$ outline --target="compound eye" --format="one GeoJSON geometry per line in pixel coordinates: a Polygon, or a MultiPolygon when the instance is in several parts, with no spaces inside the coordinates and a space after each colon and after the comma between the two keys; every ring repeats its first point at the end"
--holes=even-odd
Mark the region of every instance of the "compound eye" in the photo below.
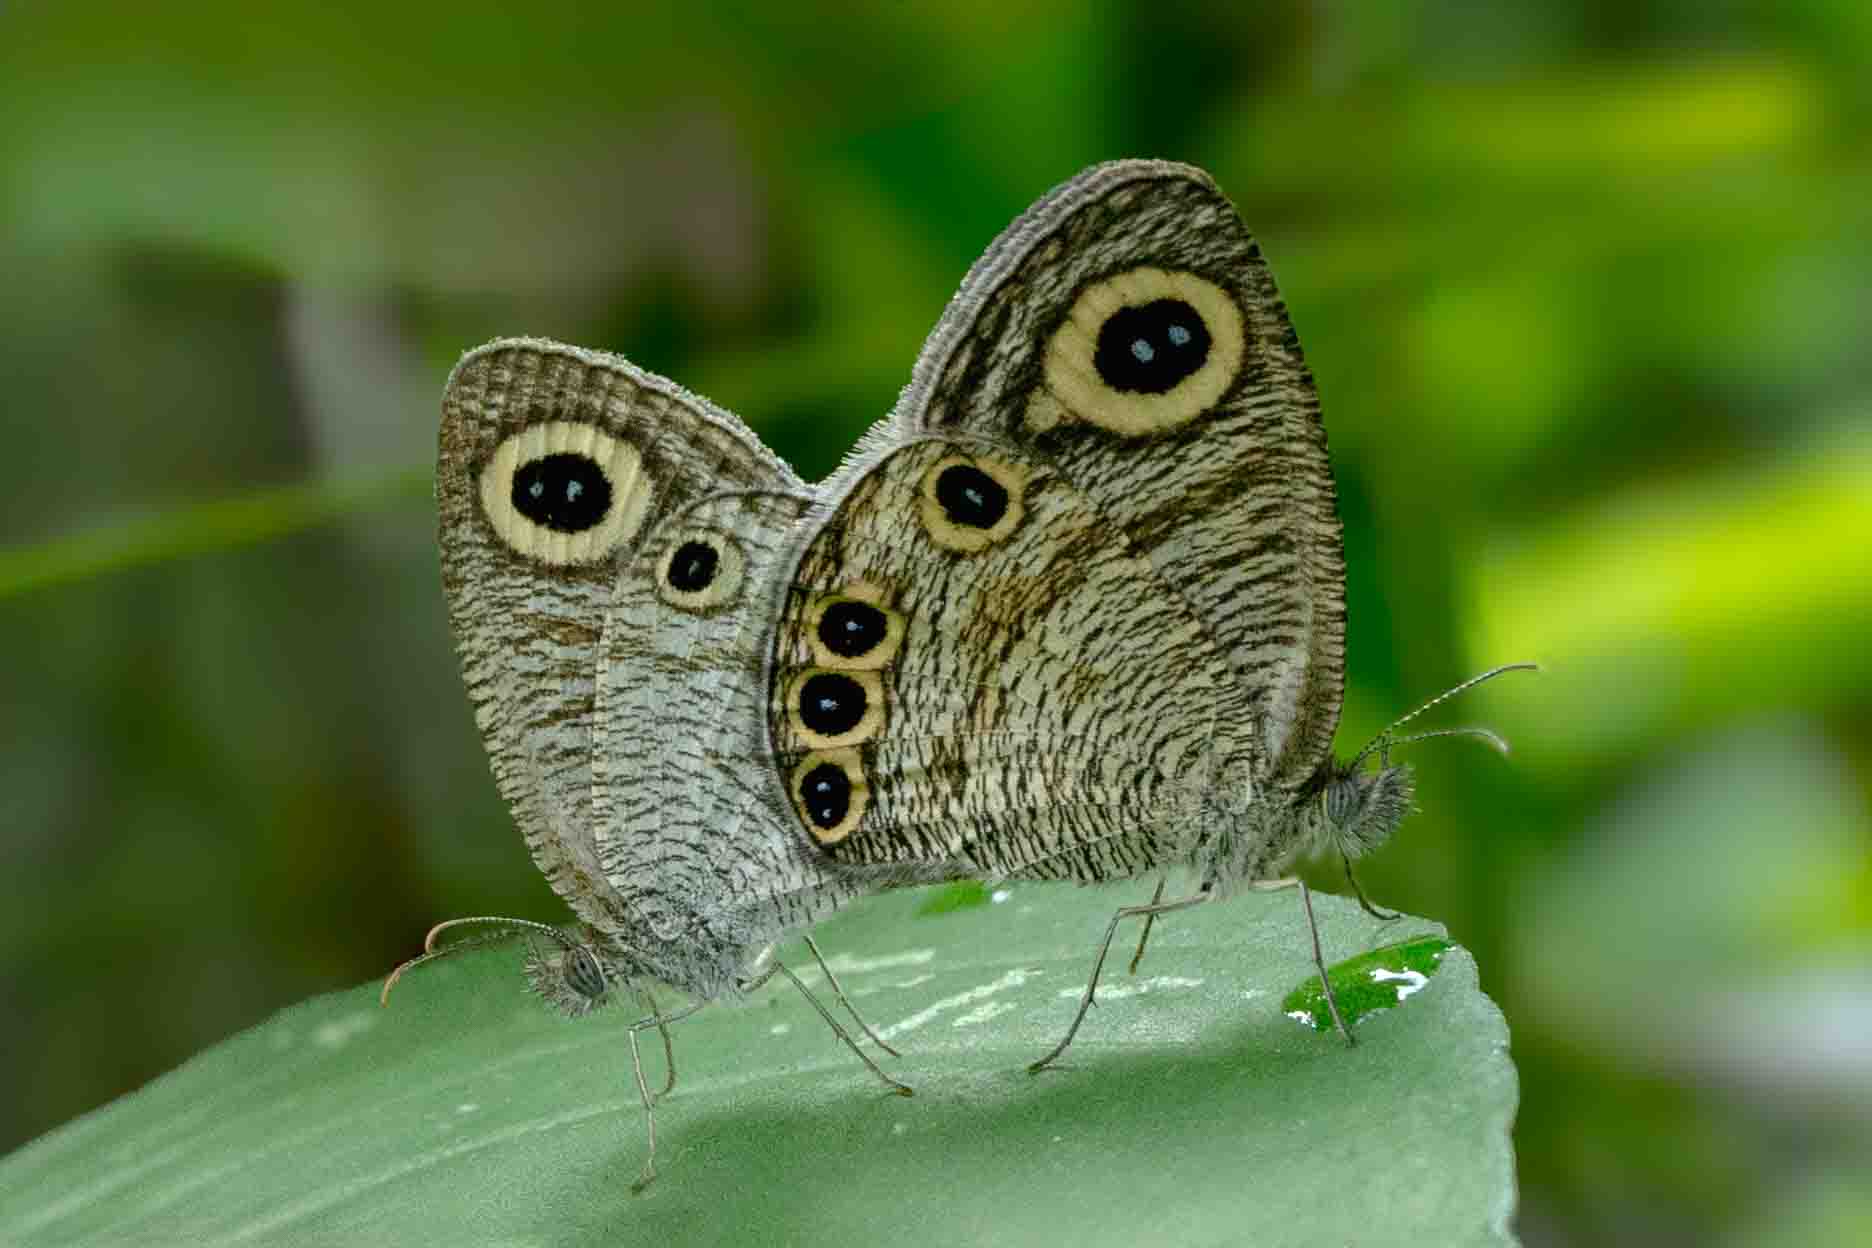
{"type": "Polygon", "coordinates": [[[577,946],[567,951],[562,964],[562,973],[567,986],[581,997],[594,1001],[601,999],[609,988],[601,966],[593,953],[587,947],[577,946]]]}
{"type": "Polygon", "coordinates": [[[502,543],[525,558],[552,565],[572,565],[598,562],[635,537],[644,520],[653,487],[636,448],[592,425],[569,422],[542,422],[505,438],[479,476],[482,511],[502,543]]]}

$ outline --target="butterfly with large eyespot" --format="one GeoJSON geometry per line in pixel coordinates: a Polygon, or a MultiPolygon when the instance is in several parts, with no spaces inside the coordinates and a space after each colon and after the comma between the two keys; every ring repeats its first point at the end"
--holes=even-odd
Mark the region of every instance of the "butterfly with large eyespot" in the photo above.
{"type": "MultiPolygon", "coordinates": [[[[1233,206],[1203,171],[1174,163],[1129,161],[1095,167],[1050,193],[1010,226],[970,271],[926,344],[894,412],[864,437],[788,537],[754,626],[765,638],[767,779],[825,863],[862,870],[890,864],[1003,879],[1111,881],[1187,867],[1197,884],[1186,897],[1122,909],[1112,918],[1071,1028],[1035,1071],[1061,1055],[1087,1011],[1117,923],[1199,905],[1245,886],[1299,884],[1281,873],[1305,851],[1335,849],[1350,861],[1389,839],[1410,804],[1411,774],[1388,750],[1428,735],[1495,735],[1476,728],[1397,737],[1406,716],[1346,763],[1331,756],[1343,696],[1345,617],[1343,537],[1316,388],[1265,259],[1233,206]]],[[[1299,886],[1333,1020],[1350,1043],[1326,970],[1305,884],[1299,886]]],[[[1462,683],[1429,706],[1508,668],[1462,683]]]]}
{"type": "MultiPolygon", "coordinates": [[[[1079,1027],[1118,921],[1188,907],[1270,879],[1307,848],[1334,847],[1350,859],[1388,838],[1409,804],[1409,771],[1389,764],[1390,731],[1346,764],[1331,759],[1343,684],[1343,543],[1314,386],[1264,260],[1233,208],[1199,169],[1134,160],[1097,167],[1055,190],[1016,221],[974,266],[926,345],[901,400],[823,487],[806,487],[731,415],[615,357],[535,340],[501,340],[466,356],[446,389],[438,484],[444,579],[468,685],[499,784],[541,869],[581,922],[532,961],[536,986],[575,1010],[619,985],[663,981],[704,1000],[763,982],[769,944],[880,885],[968,876],[1101,882],[1191,867],[1200,883],[1190,896],[1117,912],[1070,1032],[1036,1069],[1058,1057],[1079,1027]]],[[[636,1031],[671,1020],[654,1010],[629,1033],[646,1113],[654,1102],[636,1059],[636,1031]]],[[[1337,1019],[1315,931],[1314,957],[1337,1019]]]]}
{"type": "MultiPolygon", "coordinates": [[[[393,972],[387,990],[411,966],[465,946],[437,941],[464,925],[532,937],[527,973],[534,988],[568,1014],[583,1014],[628,991],[650,1011],[626,1030],[650,1140],[639,1190],[655,1176],[655,1103],[675,1084],[668,1024],[716,997],[745,995],[779,974],[794,983],[841,1038],[893,1092],[910,1093],[865,1054],[771,947],[901,869],[829,865],[797,832],[791,810],[749,769],[762,747],[764,653],[744,624],[769,581],[782,540],[816,495],[736,417],[614,356],[534,339],[494,342],[463,357],[444,388],[436,485],[443,584],[469,695],[497,783],[539,868],[578,920],[570,929],[492,916],[450,921],[432,929],[423,954],[393,972]],[[637,1035],[651,1026],[661,1031],[670,1072],[660,1093],[644,1077],[637,1035]],[[665,1015],[648,992],[654,982],[686,992],[699,1004],[665,1015]]],[[[840,1004],[852,1008],[811,938],[806,942],[840,1004]]],[[[852,1010],[852,1016],[878,1046],[893,1053],[852,1010]]]]}

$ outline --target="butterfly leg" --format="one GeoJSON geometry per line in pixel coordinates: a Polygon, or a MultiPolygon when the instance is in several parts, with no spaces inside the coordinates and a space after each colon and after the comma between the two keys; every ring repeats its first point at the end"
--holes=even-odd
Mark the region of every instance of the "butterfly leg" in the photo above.
{"type": "Polygon", "coordinates": [[[662,1017],[653,996],[647,987],[641,987],[639,991],[661,1037],[665,1053],[666,1063],[666,1081],[661,1090],[655,1094],[654,1100],[660,1100],[672,1092],[676,1082],[676,1069],[674,1063],[673,1046],[668,1026],[668,1020],[662,1017]]]}
{"type": "Polygon", "coordinates": [[[830,1012],[794,973],[782,963],[776,962],[751,986],[757,987],[776,973],[784,975],[814,1008],[843,1043],[882,1081],[898,1095],[907,1096],[913,1095],[913,1089],[891,1077],[878,1066],[873,1059],[860,1048],[830,1012]]]}
{"type": "Polygon", "coordinates": [[[1342,855],[1347,880],[1352,888],[1361,907],[1369,914],[1382,921],[1393,921],[1402,917],[1400,912],[1379,910],[1368,900],[1355,876],[1351,859],[1342,855]]]}
{"type": "Polygon", "coordinates": [[[640,1193],[655,1179],[656,1173],[654,1162],[656,1149],[655,1102],[674,1087],[673,1050],[667,1025],[685,1018],[700,1010],[706,1002],[697,1002],[668,1015],[657,1013],[646,989],[640,991],[653,1008],[652,1014],[633,1023],[626,1030],[631,1052],[634,1076],[646,1117],[648,1152],[642,1173],[630,1188],[633,1194],[640,1193]],[[663,1036],[670,1074],[663,1091],[654,1094],[650,1091],[643,1067],[638,1035],[654,1027],[663,1036]]]}
{"type": "Polygon", "coordinates": [[[1356,1046],[1356,1041],[1343,1019],[1324,959],[1316,920],[1307,885],[1297,877],[1290,877],[1279,880],[1252,882],[1251,887],[1259,891],[1271,891],[1298,886],[1309,925],[1314,961],[1328,1009],[1336,1029],[1349,1046],[1356,1046]]]}
{"type": "MultiPolygon", "coordinates": [[[[1146,914],[1136,951],[1128,967],[1127,974],[1135,975],[1141,962],[1156,916],[1155,912],[1146,914]]],[[[1161,902],[1165,890],[1167,877],[1160,877],[1156,885],[1150,905],[1154,906],[1161,902]]]]}
{"type": "Polygon", "coordinates": [[[850,1002],[844,993],[841,985],[809,934],[802,938],[825,977],[836,998],[868,1038],[880,1048],[894,1057],[901,1057],[900,1053],[878,1036],[850,1002]]]}
{"type": "Polygon", "coordinates": [[[1349,1046],[1355,1046],[1356,1041],[1342,1017],[1324,960],[1309,889],[1303,880],[1297,882],[1308,921],[1315,964],[1319,975],[1323,993],[1336,1029],[1349,1046]]]}
{"type": "Polygon", "coordinates": [[[648,1142],[648,1153],[640,1176],[631,1185],[632,1194],[641,1193],[655,1178],[656,1131],[654,1105],[655,1101],[650,1092],[644,1075],[638,1039],[639,1027],[633,1026],[627,1032],[632,1058],[634,1075],[646,1118],[648,1142]]]}
{"type": "Polygon", "coordinates": [[[1113,915],[1100,946],[1095,963],[1077,1012],[1065,1036],[1049,1053],[1028,1066],[1029,1073],[1036,1074],[1045,1069],[1060,1057],[1073,1040],[1085,1016],[1094,1002],[1096,989],[1117,925],[1126,918],[1143,916],[1148,918],[1189,908],[1210,900],[1212,892],[1205,886],[1195,893],[1169,902],[1155,901],[1148,904],[1121,908],[1113,915]]]}

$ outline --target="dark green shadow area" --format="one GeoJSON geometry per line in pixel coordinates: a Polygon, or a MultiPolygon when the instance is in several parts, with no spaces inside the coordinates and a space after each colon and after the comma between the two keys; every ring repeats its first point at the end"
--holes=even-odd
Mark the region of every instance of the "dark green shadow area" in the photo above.
{"type": "MultiPolygon", "coordinates": [[[[1509,1131],[1518,1094],[1501,1015],[1477,989],[1474,962],[1453,945],[1419,992],[1360,1024],[1356,1049],[1283,1015],[1281,998],[1311,965],[1297,896],[1253,894],[1160,921],[1138,976],[1113,975],[1062,1068],[1034,1077],[1023,1072],[1068,1023],[1105,919],[1126,893],[1017,885],[1000,901],[918,918],[928,892],[874,898],[816,933],[856,1005],[906,1056],[884,1064],[917,1089],[913,1099],[887,1094],[790,988],[706,1009],[674,1030],[681,1083],[659,1110],[661,1179],[640,1197],[629,1194],[645,1145],[618,1009],[579,1021],[560,1020],[522,988],[519,948],[473,952],[414,972],[380,1010],[374,984],[303,1003],[201,1055],[143,1090],[39,1140],[0,1164],[0,1239],[10,1244],[186,1242],[197,1248],[231,1244],[1029,1243],[1504,1244],[1514,1197],[1509,1131]]],[[[1316,899],[1329,957],[1372,948],[1396,931],[1332,896],[1316,899]]],[[[816,985],[799,947],[779,951],[816,985]]]]}

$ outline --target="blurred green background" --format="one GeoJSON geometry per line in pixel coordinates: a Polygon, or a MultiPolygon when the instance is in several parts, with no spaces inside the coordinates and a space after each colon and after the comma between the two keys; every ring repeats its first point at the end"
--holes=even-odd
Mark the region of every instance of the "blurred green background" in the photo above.
{"type": "Polygon", "coordinates": [[[1528,1244],[1841,1243],[1872,1233],[1872,105],[1872,7],[1855,0],[1602,0],[1596,3],[690,4],[636,12],[610,5],[46,4],[0,7],[0,922],[0,1148],[11,1147],[132,1087],[287,1002],[382,974],[439,918],[476,912],[560,916],[496,797],[460,689],[438,586],[428,482],[441,380],[459,352],[498,334],[538,334],[620,351],[738,411],[813,479],[890,405],[950,291],[993,234],[1041,192],[1099,158],[1178,157],[1210,168],[1269,252],[1322,390],[1348,533],[1351,674],[1342,750],[1426,696],[1491,663],[1535,658],[1549,670],[1484,688],[1440,722],[1490,722],[1517,745],[1508,762],[1461,742],[1419,748],[1421,810],[1364,872],[1376,899],[1448,922],[1509,1017],[1525,1095],[1516,1136],[1528,1244]]]}

